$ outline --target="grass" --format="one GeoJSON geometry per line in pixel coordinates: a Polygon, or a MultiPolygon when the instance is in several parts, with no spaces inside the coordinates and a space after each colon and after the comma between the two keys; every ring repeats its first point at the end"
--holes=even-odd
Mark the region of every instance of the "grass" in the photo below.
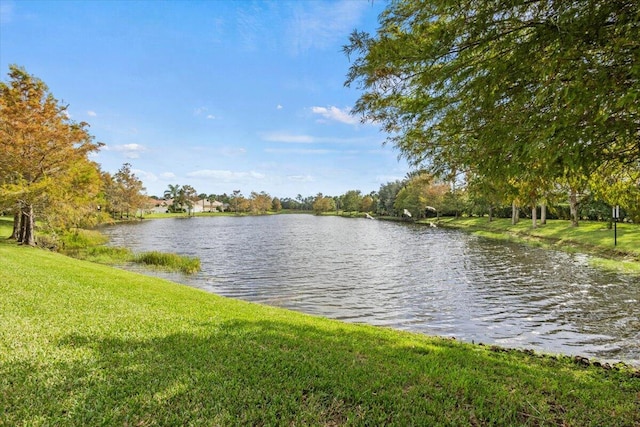
{"type": "Polygon", "coordinates": [[[176,271],[180,271],[186,274],[191,274],[199,271],[201,267],[199,259],[190,257],[182,256],[172,253],[166,253],[155,251],[142,253],[133,257],[133,261],[139,263],[163,267],[170,270],[176,271]]]}
{"type": "Polygon", "coordinates": [[[511,225],[511,220],[502,218],[489,222],[487,217],[474,217],[472,218],[444,218],[438,223],[443,226],[464,229],[488,238],[515,240],[566,251],[588,253],[595,256],[593,264],[600,267],[619,270],[632,273],[636,272],[640,273],[640,225],[625,223],[617,223],[617,245],[614,246],[614,230],[608,228],[606,222],[582,221],[578,227],[571,227],[570,221],[558,220],[548,220],[546,224],[533,229],[530,220],[523,219],[516,225],[511,225]]]}
{"type": "Polygon", "coordinates": [[[77,229],[66,233],[61,236],[60,242],[65,250],[81,249],[105,244],[108,240],[108,238],[99,232],[94,230],[77,229]]]}
{"type": "Polygon", "coordinates": [[[428,425],[433,426],[488,425],[640,426],[640,373],[624,366],[606,369],[564,357],[543,356],[523,351],[509,351],[374,327],[354,325],[221,297],[174,283],[67,257],[57,253],[0,242],[0,425],[32,426],[45,425],[322,425],[428,425]]]}

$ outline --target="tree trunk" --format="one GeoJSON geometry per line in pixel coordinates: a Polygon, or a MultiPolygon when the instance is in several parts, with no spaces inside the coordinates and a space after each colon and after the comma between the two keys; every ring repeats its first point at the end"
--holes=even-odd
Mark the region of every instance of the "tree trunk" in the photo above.
{"type": "Polygon", "coordinates": [[[547,216],[547,207],[546,203],[543,203],[541,206],[541,210],[540,223],[542,224],[546,224],[547,216]]]}
{"type": "Polygon", "coordinates": [[[513,202],[512,203],[512,225],[516,225],[519,221],[519,210],[517,206],[515,201],[513,202]]]}
{"type": "Polygon", "coordinates": [[[489,213],[489,222],[492,222],[493,220],[493,207],[491,206],[489,206],[488,215],[489,213]]]}
{"type": "Polygon", "coordinates": [[[579,223],[578,222],[578,207],[577,192],[573,189],[571,189],[570,196],[570,204],[571,222],[571,226],[574,227],[578,227],[579,223]]]}
{"type": "Polygon", "coordinates": [[[20,209],[16,209],[14,215],[13,228],[11,236],[7,239],[15,240],[18,240],[20,232],[21,218],[21,213],[20,209]]]}
{"type": "Polygon", "coordinates": [[[534,204],[532,207],[532,228],[535,229],[537,228],[537,206],[534,204]]]}
{"type": "Polygon", "coordinates": [[[30,204],[23,206],[21,210],[21,221],[20,234],[18,242],[22,244],[31,246],[35,246],[34,226],[33,215],[33,206],[30,204]]]}

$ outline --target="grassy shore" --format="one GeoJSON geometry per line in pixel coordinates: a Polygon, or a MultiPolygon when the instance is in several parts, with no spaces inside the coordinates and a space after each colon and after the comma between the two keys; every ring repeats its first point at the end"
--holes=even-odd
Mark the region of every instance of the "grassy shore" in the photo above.
{"type": "Polygon", "coordinates": [[[514,240],[572,252],[588,253],[597,257],[593,262],[599,266],[611,269],[616,269],[631,273],[640,273],[640,225],[625,223],[617,223],[617,245],[614,246],[614,230],[608,228],[606,222],[585,221],[580,223],[579,227],[571,227],[570,221],[560,220],[548,220],[546,224],[533,229],[530,220],[523,219],[516,225],[511,225],[511,220],[502,218],[489,222],[487,217],[474,217],[472,218],[444,218],[439,221],[440,226],[462,229],[490,238],[514,240]]]}
{"type": "Polygon", "coordinates": [[[353,325],[225,298],[191,288],[38,249],[0,241],[0,425],[354,425],[493,425],[640,426],[640,374],[629,367],[599,367],[566,357],[553,357],[467,344],[381,328],[353,325]]]}

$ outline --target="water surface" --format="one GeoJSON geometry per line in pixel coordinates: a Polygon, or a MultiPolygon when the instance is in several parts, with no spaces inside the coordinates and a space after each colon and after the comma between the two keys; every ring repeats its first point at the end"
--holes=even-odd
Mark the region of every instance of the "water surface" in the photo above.
{"type": "Polygon", "coordinates": [[[640,366],[640,285],[637,277],[599,270],[589,266],[589,257],[477,237],[461,231],[372,220],[304,215],[278,215],[255,217],[205,217],[164,219],[104,228],[113,245],[129,247],[135,251],[159,250],[200,257],[203,271],[195,275],[161,274],[173,280],[225,296],[272,305],[351,322],[359,322],[509,347],[530,348],[543,352],[585,355],[607,361],[621,360],[640,366]]]}

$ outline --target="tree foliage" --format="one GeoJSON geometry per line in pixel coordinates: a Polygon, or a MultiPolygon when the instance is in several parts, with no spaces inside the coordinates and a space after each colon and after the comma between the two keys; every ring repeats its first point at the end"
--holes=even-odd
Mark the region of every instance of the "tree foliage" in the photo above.
{"type": "MultiPolygon", "coordinates": [[[[88,155],[99,149],[101,144],[94,142],[87,129],[89,124],[83,122],[79,123],[72,121],[67,113],[67,106],[61,104],[52,95],[43,81],[27,73],[24,68],[12,65],[8,73],[9,82],[0,82],[0,167],[0,199],[15,207],[16,237],[21,244],[35,245],[34,225],[36,213],[47,212],[50,218],[56,212],[71,212],[89,204],[91,199],[96,196],[99,188],[99,176],[96,164],[88,161],[88,155]]],[[[57,219],[62,220],[66,215],[57,215],[57,219]]]]}
{"type": "Polygon", "coordinates": [[[409,179],[403,187],[398,193],[395,200],[394,209],[400,212],[407,210],[411,213],[412,217],[418,219],[426,216],[427,211],[430,211],[437,215],[445,208],[445,196],[449,190],[448,185],[441,183],[435,181],[432,175],[424,172],[409,179]]]}
{"type": "Polygon", "coordinates": [[[341,196],[341,206],[343,211],[348,212],[360,212],[361,202],[363,197],[360,190],[348,190],[345,194],[341,196]]]}
{"type": "Polygon", "coordinates": [[[313,212],[318,215],[324,212],[328,212],[336,210],[335,202],[333,198],[328,196],[324,196],[322,193],[318,193],[314,200],[313,205],[313,212]]]}
{"type": "Polygon", "coordinates": [[[135,215],[139,209],[143,209],[147,198],[144,194],[145,189],[142,182],[131,169],[131,164],[126,163],[112,176],[108,175],[104,176],[105,196],[107,203],[107,208],[114,217],[118,216],[122,217],[126,215],[127,219],[132,212],[135,215]]]}
{"type": "Polygon", "coordinates": [[[265,214],[268,210],[272,208],[272,199],[270,195],[264,192],[256,193],[258,192],[252,192],[250,198],[250,210],[254,213],[265,214]]]}
{"type": "Polygon", "coordinates": [[[596,173],[605,174],[617,164],[636,169],[640,158],[640,2],[627,0],[496,0],[479,2],[444,0],[400,0],[391,2],[380,18],[380,28],[375,35],[355,31],[344,51],[354,60],[347,77],[346,85],[355,85],[363,91],[353,111],[364,119],[377,122],[390,134],[389,139],[413,165],[428,166],[435,173],[467,172],[491,181],[517,179],[523,186],[520,196],[529,204],[535,204],[553,181],[573,182],[571,193],[579,192],[589,177],[596,173]]]}

